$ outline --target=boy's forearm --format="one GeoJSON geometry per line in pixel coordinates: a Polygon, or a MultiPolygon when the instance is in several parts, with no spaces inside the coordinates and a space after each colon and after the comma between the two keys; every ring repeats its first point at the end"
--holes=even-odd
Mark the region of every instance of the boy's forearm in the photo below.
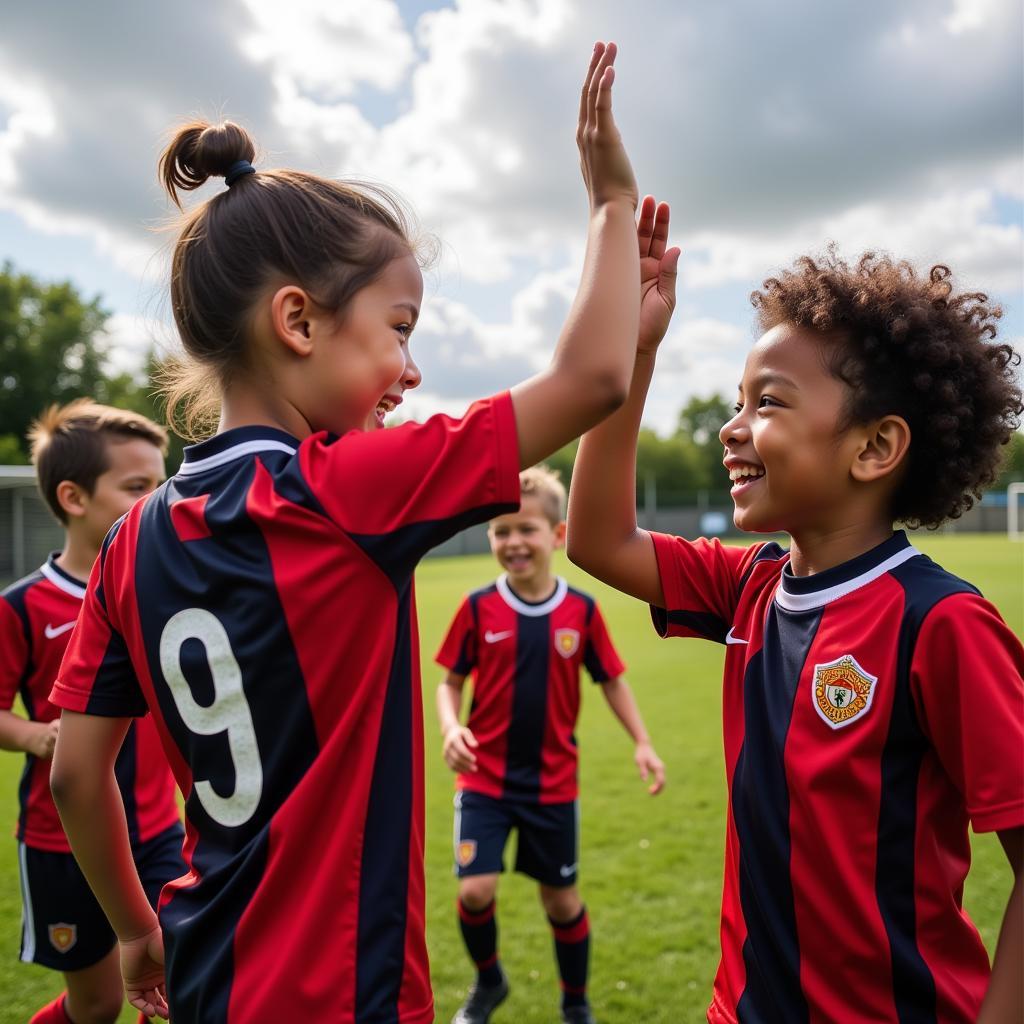
{"type": "Polygon", "coordinates": [[[650,739],[633,693],[625,679],[620,676],[603,684],[604,695],[611,709],[636,744],[649,743],[650,739]]]}
{"type": "Polygon", "coordinates": [[[40,723],[23,718],[8,710],[2,710],[0,714],[0,749],[19,752],[33,752],[33,741],[40,733],[48,728],[44,723],[40,723]]]}
{"type": "Polygon", "coordinates": [[[443,680],[438,687],[436,695],[436,702],[440,731],[443,736],[454,726],[459,724],[459,717],[461,709],[462,690],[443,680]]]}
{"type": "Polygon", "coordinates": [[[603,559],[631,541],[637,531],[636,510],[636,446],[645,404],[655,366],[654,354],[641,352],[636,355],[629,394],[623,406],[582,438],[573,468],[568,507],[567,551],[572,561],[597,575],[603,559]]]}

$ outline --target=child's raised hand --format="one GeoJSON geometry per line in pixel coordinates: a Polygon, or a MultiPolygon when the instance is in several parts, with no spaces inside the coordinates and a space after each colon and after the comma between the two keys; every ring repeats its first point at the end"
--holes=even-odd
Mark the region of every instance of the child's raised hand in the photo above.
{"type": "Polygon", "coordinates": [[[443,756],[450,769],[456,772],[471,773],[477,771],[477,759],[471,748],[475,749],[480,745],[469,728],[461,725],[453,725],[445,735],[443,743],[443,756]]]}
{"type": "Polygon", "coordinates": [[[131,941],[120,943],[120,964],[126,995],[130,1004],[148,1017],[157,1016],[167,1018],[169,1013],[166,998],[164,970],[164,952],[161,929],[157,928],[131,941]]]}
{"type": "Polygon", "coordinates": [[[652,796],[661,792],[665,784],[665,770],[664,765],[649,742],[638,743],[635,750],[634,759],[642,778],[645,782],[653,775],[653,779],[648,790],[652,796]]]}
{"type": "Polygon", "coordinates": [[[638,337],[638,351],[651,353],[655,351],[666,333],[675,307],[677,267],[680,251],[678,247],[666,249],[669,230],[670,211],[667,203],[656,203],[653,196],[645,196],[641,205],[637,227],[640,261],[641,304],[638,337]]]}
{"type": "Polygon", "coordinates": [[[611,92],[614,79],[614,62],[617,51],[616,44],[598,42],[595,46],[588,72],[582,90],[577,138],[581,159],[581,168],[593,210],[614,200],[626,200],[636,209],[638,191],[635,178],[612,114],[611,92]]]}

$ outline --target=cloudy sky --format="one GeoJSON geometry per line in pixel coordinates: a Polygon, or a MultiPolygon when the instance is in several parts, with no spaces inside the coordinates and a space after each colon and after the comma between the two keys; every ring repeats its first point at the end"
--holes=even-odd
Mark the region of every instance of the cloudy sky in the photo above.
{"type": "Polygon", "coordinates": [[[247,125],[261,147],[260,167],[287,166],[380,180],[398,189],[441,245],[414,345],[425,379],[412,411],[459,410],[474,397],[508,386],[545,364],[577,283],[587,213],[573,141],[578,90],[594,39],[614,39],[621,47],[614,103],[641,187],[673,205],[673,240],[682,246],[681,301],[649,408],[651,425],[667,431],[688,394],[732,393],[752,334],[748,293],[771,271],[832,239],[849,255],[880,247],[922,266],[948,261],[966,285],[986,290],[1005,305],[1003,336],[1024,348],[1024,203],[1022,22],[1020,0],[633,0],[236,0],[177,0],[175,4],[105,0],[98,4],[54,0],[39,4],[5,4],[0,47],[0,258],[48,279],[70,279],[89,296],[100,294],[111,312],[117,362],[134,368],[149,345],[172,343],[165,296],[169,206],[155,182],[155,163],[169,126],[187,116],[227,117],[247,125]]]}

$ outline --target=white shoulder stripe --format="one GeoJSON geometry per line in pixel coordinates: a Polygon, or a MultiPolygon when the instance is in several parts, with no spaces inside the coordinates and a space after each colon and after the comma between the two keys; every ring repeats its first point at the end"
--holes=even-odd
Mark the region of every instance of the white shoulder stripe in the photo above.
{"type": "Polygon", "coordinates": [[[58,572],[53,569],[47,562],[40,566],[40,571],[45,578],[60,589],[73,596],[80,599],[84,599],[86,594],[86,587],[74,583],[58,572]]]}
{"type": "Polygon", "coordinates": [[[268,439],[262,439],[239,443],[219,453],[192,462],[184,461],[178,471],[178,475],[192,475],[221,466],[239,458],[264,451],[281,451],[293,455],[298,448],[284,442],[268,439]]]}
{"type": "Polygon", "coordinates": [[[781,580],[775,596],[776,603],[782,608],[789,611],[804,611],[819,608],[859,589],[912,558],[922,554],[915,548],[909,545],[859,576],[830,588],[815,592],[795,594],[784,590],[784,580],[781,580]]]}

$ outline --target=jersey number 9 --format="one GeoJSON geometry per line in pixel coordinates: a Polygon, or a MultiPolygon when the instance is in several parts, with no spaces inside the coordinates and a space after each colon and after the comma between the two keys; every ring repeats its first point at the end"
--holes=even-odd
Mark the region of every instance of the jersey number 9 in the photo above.
{"type": "Polygon", "coordinates": [[[194,781],[195,793],[209,816],[223,826],[237,827],[246,823],[255,813],[262,792],[263,776],[252,715],[243,690],[241,672],[224,626],[211,612],[198,608],[180,610],[166,623],[160,639],[160,664],[179,713],[187,728],[198,735],[210,736],[226,732],[235,775],[234,793],[222,797],[207,780],[194,781]],[[183,646],[190,638],[200,641],[204,648],[214,687],[214,701],[208,706],[198,704],[181,669],[180,653],[183,646]]]}

